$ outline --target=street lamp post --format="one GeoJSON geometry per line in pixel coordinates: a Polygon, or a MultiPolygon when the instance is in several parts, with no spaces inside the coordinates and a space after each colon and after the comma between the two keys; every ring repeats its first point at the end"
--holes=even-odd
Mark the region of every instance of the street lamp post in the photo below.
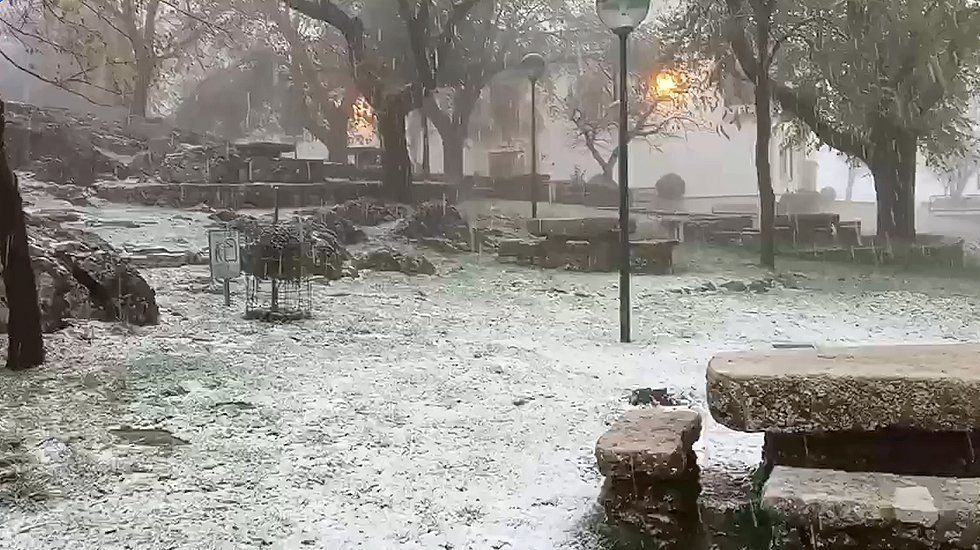
{"type": "Polygon", "coordinates": [[[545,69],[545,59],[538,53],[529,53],[521,60],[521,66],[526,72],[530,82],[531,92],[531,188],[530,196],[531,202],[531,218],[537,218],[538,173],[537,162],[538,158],[537,151],[536,118],[536,84],[543,74],[545,69]]]}
{"type": "Polygon", "coordinates": [[[620,340],[624,343],[631,342],[630,293],[630,263],[629,218],[628,151],[628,104],[627,49],[629,34],[644,21],[649,11],[650,0],[596,0],[596,10],[601,20],[619,39],[619,132],[619,182],[620,278],[620,340]]]}

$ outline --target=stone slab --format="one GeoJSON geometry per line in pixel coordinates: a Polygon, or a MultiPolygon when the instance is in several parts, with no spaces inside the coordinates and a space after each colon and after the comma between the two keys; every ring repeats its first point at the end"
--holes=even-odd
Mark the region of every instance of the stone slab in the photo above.
{"type": "Polygon", "coordinates": [[[605,476],[620,479],[632,479],[636,477],[644,477],[654,479],[677,479],[687,477],[696,466],[692,461],[692,446],[700,437],[701,419],[698,413],[689,409],[656,407],[629,411],[599,438],[596,447],[596,457],[600,472],[605,476]]]}
{"type": "Polygon", "coordinates": [[[534,258],[540,254],[541,246],[541,241],[514,239],[501,240],[498,244],[498,256],[503,257],[530,258],[534,258]]]}
{"type": "Polygon", "coordinates": [[[804,433],[809,432],[866,431],[895,428],[930,431],[967,431],[980,429],[980,344],[952,344],[946,345],[874,346],[847,348],[827,348],[719,354],[710,361],[707,371],[707,399],[712,416],[723,425],[739,431],[804,433]]]}
{"type": "MultiPolygon", "coordinates": [[[[602,237],[608,237],[613,238],[619,231],[619,218],[605,217],[597,217],[595,218],[539,218],[528,220],[527,225],[528,230],[532,235],[548,237],[559,237],[568,239],[585,240],[602,237]]],[[[630,234],[636,230],[636,224],[635,219],[631,219],[629,229],[630,234]]]]}
{"type": "Polygon", "coordinates": [[[851,540],[864,538],[888,543],[884,548],[976,548],[980,541],[980,478],[944,478],[924,476],[902,476],[893,474],[869,472],[847,472],[777,466],[773,470],[763,489],[762,506],[779,514],[789,525],[807,528],[816,539],[834,539],[829,533],[845,531],[851,540]]]}

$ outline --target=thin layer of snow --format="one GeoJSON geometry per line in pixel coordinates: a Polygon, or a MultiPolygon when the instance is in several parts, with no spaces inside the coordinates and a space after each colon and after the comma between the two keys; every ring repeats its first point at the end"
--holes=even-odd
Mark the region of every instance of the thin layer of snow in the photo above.
{"type": "MultiPolygon", "coordinates": [[[[509,548],[518,549],[587,548],[590,537],[580,526],[593,512],[601,480],[594,466],[593,447],[600,434],[625,408],[632,388],[662,387],[704,412],[704,370],[709,357],[722,350],[769,347],[773,340],[839,344],[978,339],[977,292],[874,290],[864,283],[838,290],[676,294],[667,289],[734,277],[759,277],[756,268],[740,267],[729,273],[633,278],[635,344],[618,344],[617,275],[543,271],[497,264],[491,257],[438,258],[439,276],[410,278],[396,273],[366,273],[359,279],[314,285],[316,318],[293,325],[274,325],[242,320],[243,285],[233,286],[234,308],[224,308],[220,294],[206,293],[207,266],[146,271],[163,310],[160,326],[131,329],[99,323],[80,323],[48,338],[50,361],[45,368],[27,374],[0,372],[0,439],[23,438],[25,446],[38,449],[50,436],[67,445],[71,468],[36,467],[47,471],[50,496],[38,510],[0,505],[0,547],[13,549],[208,548],[509,548]],[[121,425],[167,429],[191,443],[171,449],[131,446],[106,432],[121,425]]],[[[703,468],[747,469],[759,461],[760,437],[729,432],[706,417],[706,429],[698,448],[703,468]]],[[[123,229],[110,228],[116,239],[124,238],[123,229]]]]}

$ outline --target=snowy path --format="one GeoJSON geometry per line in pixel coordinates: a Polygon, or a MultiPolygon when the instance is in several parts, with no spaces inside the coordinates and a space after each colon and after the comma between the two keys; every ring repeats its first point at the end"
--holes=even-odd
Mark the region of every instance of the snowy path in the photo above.
{"type": "MultiPolygon", "coordinates": [[[[203,293],[206,267],[148,271],[162,306],[162,325],[132,330],[96,323],[79,325],[49,338],[50,365],[32,374],[0,373],[0,442],[23,438],[22,447],[45,463],[47,499],[32,507],[0,508],[0,549],[400,548],[513,549],[589,548],[581,525],[592,512],[600,481],[594,468],[593,445],[607,423],[623,410],[632,388],[666,386],[676,396],[703,408],[704,369],[708,358],[719,350],[767,347],[772,340],[834,343],[978,340],[977,294],[847,290],[807,292],[782,289],[766,294],[735,293],[675,294],[665,290],[729,277],[721,274],[634,278],[636,344],[618,345],[615,275],[543,272],[467,257],[439,262],[440,276],[415,278],[376,273],[315,288],[316,318],[295,326],[275,326],[242,320],[239,309],[224,309],[220,296],[203,293]],[[106,431],[121,425],[166,428],[190,444],[157,449],[124,444],[106,431]],[[52,457],[51,446],[66,443],[65,458],[52,457]]],[[[710,423],[700,446],[702,463],[731,466],[757,462],[760,440],[726,431],[710,423]]],[[[759,274],[748,266],[739,270],[742,280],[759,274]]]]}

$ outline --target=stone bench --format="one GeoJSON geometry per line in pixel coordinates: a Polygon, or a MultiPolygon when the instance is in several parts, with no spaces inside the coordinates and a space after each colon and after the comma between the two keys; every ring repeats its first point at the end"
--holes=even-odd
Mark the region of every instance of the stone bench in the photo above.
{"type": "Polygon", "coordinates": [[[698,497],[700,491],[697,460],[692,447],[700,436],[701,424],[700,415],[693,410],[655,407],[629,411],[598,440],[595,453],[599,470],[606,478],[599,499],[610,522],[617,525],[626,526],[662,541],[673,541],[679,544],[678,548],[691,547],[683,543],[697,533],[699,520],[698,497]]]}
{"type": "Polygon", "coordinates": [[[762,508],[775,513],[790,526],[801,528],[811,545],[818,541],[816,548],[853,548],[874,549],[907,548],[977,548],[980,542],[980,478],[960,479],[923,476],[903,476],[885,473],[865,472],[858,473],[777,466],[773,470],[763,489],[762,508]]]}
{"type": "Polygon", "coordinates": [[[833,348],[720,354],[710,361],[707,373],[707,391],[710,411],[719,422],[732,429],[750,432],[784,432],[788,433],[869,431],[892,428],[942,432],[980,430],[980,344],[953,344],[833,348]]]}

